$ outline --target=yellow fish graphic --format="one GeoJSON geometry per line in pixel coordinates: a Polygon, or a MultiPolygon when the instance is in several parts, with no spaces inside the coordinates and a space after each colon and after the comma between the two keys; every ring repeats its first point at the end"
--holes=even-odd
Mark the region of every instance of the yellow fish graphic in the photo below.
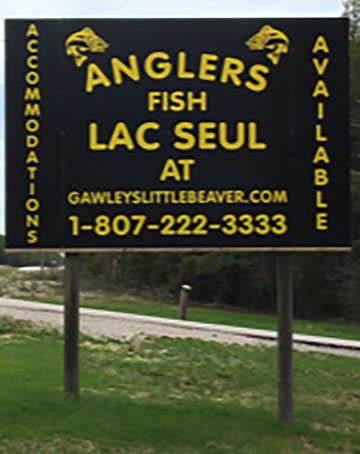
{"type": "Polygon", "coordinates": [[[265,25],[257,33],[247,40],[245,44],[252,50],[265,50],[267,58],[269,58],[274,65],[278,64],[282,55],[288,53],[289,47],[290,42],[287,36],[281,31],[274,28],[269,25],[265,25]]]}
{"type": "Polygon", "coordinates": [[[65,42],[66,54],[74,57],[75,63],[77,67],[81,67],[84,62],[89,59],[87,53],[91,52],[96,53],[104,53],[109,46],[110,45],[101,38],[89,27],[86,27],[81,30],[70,35],[65,42]]]}

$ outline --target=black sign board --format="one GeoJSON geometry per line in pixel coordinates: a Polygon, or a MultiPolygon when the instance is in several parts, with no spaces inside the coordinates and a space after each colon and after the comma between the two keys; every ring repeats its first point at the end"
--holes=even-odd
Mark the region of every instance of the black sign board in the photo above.
{"type": "Polygon", "coordinates": [[[28,20],[6,21],[6,68],[7,250],[50,250],[179,249],[190,250],[235,249],[345,249],[349,248],[348,101],[348,24],[346,19],[279,19],[53,20],[28,20]]]}

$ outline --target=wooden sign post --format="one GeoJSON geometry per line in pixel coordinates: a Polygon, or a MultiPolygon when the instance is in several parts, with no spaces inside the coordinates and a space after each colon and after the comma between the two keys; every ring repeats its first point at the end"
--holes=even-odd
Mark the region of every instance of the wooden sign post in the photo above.
{"type": "Polygon", "coordinates": [[[279,416],[280,420],[293,421],[293,387],[292,354],[292,329],[293,307],[293,294],[292,275],[291,252],[277,252],[277,301],[278,323],[278,390],[279,398],[278,402],[279,408],[279,416]]]}
{"type": "Polygon", "coordinates": [[[64,320],[64,381],[64,392],[66,396],[72,396],[78,399],[79,393],[79,369],[78,352],[79,330],[79,312],[78,289],[78,280],[79,268],[78,264],[79,258],[78,254],[71,253],[67,253],[65,260],[65,297],[64,320]]]}

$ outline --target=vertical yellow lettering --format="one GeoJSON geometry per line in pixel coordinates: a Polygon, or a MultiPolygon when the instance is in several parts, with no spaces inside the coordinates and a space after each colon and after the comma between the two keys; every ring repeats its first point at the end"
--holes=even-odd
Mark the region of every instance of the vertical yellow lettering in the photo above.
{"type": "Polygon", "coordinates": [[[39,59],[38,55],[32,55],[28,57],[26,61],[27,66],[32,69],[36,69],[40,66],[39,65],[38,63],[39,59]]]}
{"type": "Polygon", "coordinates": [[[328,214],[326,213],[317,213],[316,216],[316,229],[319,230],[328,230],[328,214]]]}
{"type": "Polygon", "coordinates": [[[32,104],[28,103],[27,103],[25,107],[24,117],[25,116],[41,116],[39,103],[32,104]]]}
{"type": "Polygon", "coordinates": [[[27,87],[25,92],[24,99],[25,100],[40,100],[41,98],[40,92],[39,88],[35,87],[34,88],[30,87],[27,87]]]}
{"type": "Polygon", "coordinates": [[[31,53],[38,53],[38,51],[39,51],[37,46],[39,41],[36,39],[32,39],[28,41],[26,45],[27,50],[31,53]]]}
{"type": "Polygon", "coordinates": [[[326,40],[323,35],[319,35],[316,40],[316,41],[312,50],[312,53],[316,53],[322,51],[326,53],[329,53],[329,48],[327,44],[326,40]]]}
{"type": "Polygon", "coordinates": [[[324,103],[322,102],[318,102],[317,107],[317,118],[320,120],[324,119],[324,103]]]}
{"type": "Polygon", "coordinates": [[[327,136],[323,136],[322,133],[322,125],[320,124],[316,124],[315,127],[315,135],[316,141],[321,142],[326,142],[328,140],[327,136]]]}
{"type": "Polygon", "coordinates": [[[30,198],[25,202],[25,206],[28,211],[33,212],[37,211],[40,207],[40,202],[35,198],[30,198]]]}
{"type": "Polygon", "coordinates": [[[34,227],[39,227],[40,223],[40,218],[38,214],[34,215],[28,215],[30,214],[26,215],[26,226],[27,228],[34,227]]]}
{"type": "Polygon", "coordinates": [[[34,180],[36,177],[36,173],[38,169],[37,167],[27,167],[27,171],[29,172],[29,179],[34,180]]]}
{"type": "Polygon", "coordinates": [[[36,155],[35,151],[30,151],[25,162],[28,164],[32,163],[39,164],[39,160],[37,154],[36,155]]]}
{"type": "Polygon", "coordinates": [[[37,28],[35,24],[33,23],[31,24],[30,24],[26,33],[26,35],[27,37],[32,36],[39,36],[39,33],[37,28]]]}
{"type": "Polygon", "coordinates": [[[315,98],[319,96],[329,97],[330,95],[326,85],[324,81],[323,80],[319,80],[316,85],[312,95],[313,98],[315,98]]]}
{"type": "Polygon", "coordinates": [[[34,182],[30,182],[29,185],[29,195],[31,196],[35,196],[36,192],[36,187],[34,182]]]}
{"type": "Polygon", "coordinates": [[[329,63],[329,59],[327,58],[325,58],[320,64],[318,58],[315,58],[312,60],[317,72],[317,74],[322,76],[325,72],[329,63]]]}
{"type": "Polygon", "coordinates": [[[38,241],[37,232],[36,230],[31,230],[27,232],[27,243],[29,244],[33,244],[37,242],[38,241]]]}
{"type": "Polygon", "coordinates": [[[324,146],[319,146],[314,157],[313,162],[315,164],[316,164],[322,161],[323,162],[328,164],[330,163],[330,159],[324,146]]]}
{"type": "Polygon", "coordinates": [[[329,182],[328,172],[326,169],[320,168],[316,168],[314,171],[314,182],[315,186],[324,186],[328,184],[329,182]]]}
{"type": "Polygon", "coordinates": [[[38,146],[39,144],[39,138],[37,136],[33,135],[27,135],[26,138],[26,147],[29,148],[34,148],[38,146]]]}
{"type": "Polygon", "coordinates": [[[323,199],[323,192],[321,191],[316,191],[316,207],[319,208],[324,208],[328,207],[328,205],[323,199]]]}

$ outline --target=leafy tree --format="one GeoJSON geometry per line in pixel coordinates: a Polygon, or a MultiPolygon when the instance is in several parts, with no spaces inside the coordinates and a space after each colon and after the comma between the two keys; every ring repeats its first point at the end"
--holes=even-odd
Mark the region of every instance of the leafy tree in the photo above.
{"type": "Polygon", "coordinates": [[[344,0],[344,17],[348,17],[350,21],[349,30],[349,45],[350,67],[350,117],[351,145],[352,167],[357,170],[360,170],[360,0],[344,0]]]}
{"type": "Polygon", "coordinates": [[[343,16],[350,18],[350,23],[349,36],[352,43],[360,38],[360,0],[343,0],[344,10],[343,16]]]}

